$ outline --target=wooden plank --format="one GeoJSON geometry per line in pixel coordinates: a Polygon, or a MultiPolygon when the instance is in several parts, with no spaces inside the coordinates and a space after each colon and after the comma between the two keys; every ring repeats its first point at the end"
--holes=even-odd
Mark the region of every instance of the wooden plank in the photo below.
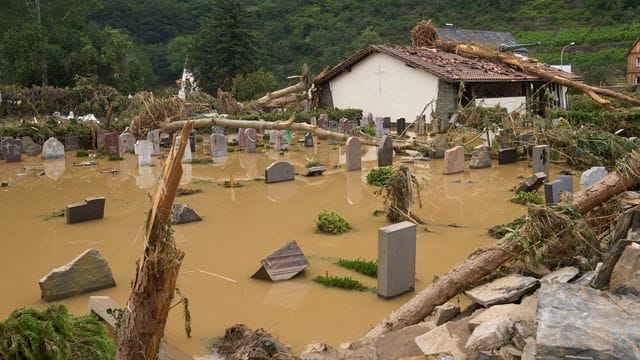
{"type": "Polygon", "coordinates": [[[277,281],[288,280],[307,268],[309,264],[301,249],[295,241],[290,241],[267,257],[261,261],[261,268],[251,277],[266,280],[277,281]]]}
{"type": "MultiPolygon", "coordinates": [[[[99,319],[107,324],[110,331],[115,335],[115,326],[116,322],[115,318],[107,313],[107,309],[118,309],[122,307],[109,296],[91,296],[88,303],[89,312],[95,314],[99,319]]],[[[159,360],[193,360],[193,357],[178,348],[174,345],[164,340],[160,349],[159,360]]]]}

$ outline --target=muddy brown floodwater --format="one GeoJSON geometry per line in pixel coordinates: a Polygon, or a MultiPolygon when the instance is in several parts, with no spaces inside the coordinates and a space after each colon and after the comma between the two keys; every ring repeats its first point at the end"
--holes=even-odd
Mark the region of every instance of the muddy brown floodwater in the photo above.
{"type": "MultiPolygon", "coordinates": [[[[375,280],[333,265],[338,258],[377,259],[377,229],[388,224],[385,218],[371,215],[382,204],[364,178],[369,168],[375,167],[375,148],[363,148],[363,171],[345,173],[343,146],[330,147],[323,141],[314,148],[306,149],[296,142],[285,156],[268,151],[256,154],[231,153],[227,159],[204,165],[185,165],[182,187],[203,189],[203,193],[176,199],[192,206],[204,218],[201,222],[174,226],[176,241],[186,254],[178,281],[179,290],[189,298],[192,318],[193,338],[188,340],[184,334],[182,309],[171,310],[166,333],[171,342],[192,354],[205,354],[209,339],[223,334],[224,329],[236,323],[244,323],[253,328],[266,328],[295,350],[301,350],[307,342],[322,341],[335,345],[356,339],[413,296],[412,292],[388,301],[371,292],[351,292],[323,287],[311,281],[316,274],[348,275],[371,287],[376,285],[375,280]],[[289,240],[296,240],[309,259],[311,265],[304,274],[290,281],[275,283],[251,279],[261,260],[289,240]],[[326,164],[329,169],[323,176],[307,178],[297,175],[295,181],[268,185],[252,179],[264,176],[264,169],[275,160],[289,160],[299,173],[311,159],[326,164]],[[353,225],[353,231],[336,236],[315,234],[314,218],[323,209],[338,212],[353,225]],[[232,175],[245,187],[226,190],[217,183],[228,179],[232,175]],[[237,281],[232,282],[210,274],[216,274],[237,281]]],[[[44,162],[36,157],[24,157],[22,163],[0,163],[0,180],[9,180],[9,187],[0,188],[0,319],[6,318],[13,309],[20,307],[47,307],[40,299],[39,279],[53,268],[63,265],[88,248],[97,248],[109,263],[118,286],[62,301],[75,313],[86,313],[89,295],[108,295],[123,305],[127,302],[135,263],[143,247],[142,228],[160,169],[160,159],[154,159],[155,167],[138,169],[136,158],[128,153],[124,161],[98,160],[98,168],[118,168],[118,175],[101,173],[95,168],[74,168],[71,163],[82,161],[68,151],[65,161],[48,161],[44,163],[45,176],[36,176],[44,162]],[[106,196],[105,218],[101,220],[66,226],[64,218],[45,220],[44,216],[93,195],[106,196]]],[[[526,162],[471,171],[443,177],[441,160],[408,164],[419,178],[427,181],[422,192],[423,208],[416,210],[433,232],[417,231],[416,292],[427,287],[434,277],[444,273],[478,247],[492,242],[487,233],[487,227],[508,222],[525,213],[525,207],[509,203],[510,189],[531,172],[526,162]]],[[[199,147],[198,157],[205,156],[199,147]]]]}

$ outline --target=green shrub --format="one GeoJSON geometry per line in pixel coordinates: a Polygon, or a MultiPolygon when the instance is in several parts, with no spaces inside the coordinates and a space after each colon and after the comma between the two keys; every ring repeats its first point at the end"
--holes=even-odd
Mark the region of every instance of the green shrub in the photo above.
{"type": "Polygon", "coordinates": [[[371,125],[366,125],[362,127],[361,126],[361,131],[366,134],[372,137],[376,137],[376,130],[375,126],[371,125]]]}
{"type": "Polygon", "coordinates": [[[104,326],[94,315],[78,316],[70,315],[64,305],[55,304],[43,311],[27,308],[21,308],[14,310],[6,320],[0,323],[0,359],[54,359],[58,360],[69,359],[113,360],[115,355],[115,344],[108,334],[104,326]]]}
{"type": "Polygon", "coordinates": [[[316,161],[311,162],[307,163],[305,167],[308,168],[310,168],[318,166],[323,166],[325,165],[321,163],[316,161]]]}
{"type": "Polygon", "coordinates": [[[534,192],[520,192],[514,195],[510,200],[511,202],[523,205],[534,204],[539,205],[543,204],[543,200],[541,196],[538,192],[532,191],[534,192]]]}
{"type": "Polygon", "coordinates": [[[388,167],[381,167],[375,168],[370,170],[366,177],[368,184],[382,187],[386,185],[389,181],[391,177],[395,172],[395,168],[390,166],[388,167]]]}
{"type": "Polygon", "coordinates": [[[355,260],[339,259],[336,263],[336,265],[352,270],[364,275],[372,277],[377,277],[377,273],[378,267],[377,261],[373,261],[360,259],[355,260]]]}
{"type": "Polygon", "coordinates": [[[233,83],[232,92],[235,98],[239,101],[255,100],[263,96],[268,92],[278,89],[279,84],[275,76],[270,72],[260,69],[255,72],[246,74],[238,74],[233,79],[233,83]]]}
{"type": "Polygon", "coordinates": [[[349,277],[344,277],[332,276],[327,274],[323,276],[317,276],[313,278],[313,282],[319,283],[327,287],[332,287],[345,289],[347,290],[364,291],[371,290],[360,282],[349,277]]]}
{"type": "Polygon", "coordinates": [[[83,149],[78,149],[80,150],[76,150],[76,157],[88,157],[89,155],[88,151],[83,149]]]}
{"type": "Polygon", "coordinates": [[[351,229],[351,226],[346,220],[336,213],[323,210],[318,216],[316,220],[317,231],[322,233],[337,234],[341,234],[351,229]]]}

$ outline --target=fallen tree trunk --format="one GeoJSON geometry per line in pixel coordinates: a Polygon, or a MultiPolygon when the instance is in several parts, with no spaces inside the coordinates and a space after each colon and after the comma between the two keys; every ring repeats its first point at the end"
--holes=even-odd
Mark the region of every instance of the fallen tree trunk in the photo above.
{"type": "Polygon", "coordinates": [[[172,236],[170,221],[170,213],[182,173],[181,161],[192,126],[192,122],[187,122],[181,131],[181,140],[176,150],[171,149],[164,166],[164,181],[158,188],[151,211],[148,215],[145,234],[146,241],[143,253],[139,259],[130,297],[117,335],[117,349],[116,360],[142,359],[157,359],[168,315],[174,295],[176,283],[184,253],[178,249],[172,236]]]}
{"type": "Polygon", "coordinates": [[[534,60],[516,57],[515,55],[508,53],[491,51],[477,46],[466,44],[461,44],[449,42],[439,42],[439,45],[452,52],[460,52],[487,59],[496,60],[518,68],[525,72],[542,78],[557,84],[578,90],[589,96],[599,104],[606,107],[611,110],[614,110],[609,100],[603,98],[602,96],[606,96],[623,102],[640,105],[640,100],[611,90],[597,87],[573,80],[567,78],[551,72],[540,66],[540,63],[534,60]]]}
{"type": "MultiPolygon", "coordinates": [[[[510,239],[504,238],[500,241],[504,244],[476,251],[448,272],[440,277],[428,287],[417,294],[414,298],[392,313],[353,344],[355,348],[371,342],[388,333],[420,322],[433,311],[435,307],[443,304],[469,286],[490,274],[503,264],[514,257],[524,240],[523,234],[510,239]]],[[[574,196],[573,207],[582,214],[587,212],[612,197],[620,193],[629,187],[639,184],[638,177],[621,176],[618,172],[612,172],[589,189],[578,193],[574,196]],[[590,197],[588,202],[585,197],[590,197]]],[[[633,152],[635,156],[640,156],[640,153],[633,152]]]]}

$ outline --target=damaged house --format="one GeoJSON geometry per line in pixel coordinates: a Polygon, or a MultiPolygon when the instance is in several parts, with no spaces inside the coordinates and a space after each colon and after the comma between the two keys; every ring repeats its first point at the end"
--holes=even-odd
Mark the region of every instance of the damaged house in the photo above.
{"type": "MultiPolygon", "coordinates": [[[[318,77],[315,82],[318,105],[322,107],[349,108],[362,109],[365,114],[370,112],[375,116],[388,116],[392,118],[404,118],[411,123],[427,104],[425,114],[428,121],[435,119],[444,120],[449,119],[459,106],[464,107],[473,101],[477,104],[492,105],[498,104],[510,111],[526,111],[543,115],[545,107],[560,107],[562,92],[561,87],[539,77],[528,74],[516,68],[496,61],[449,52],[437,46],[425,47],[372,45],[361,50],[318,77]]],[[[545,65],[545,70],[573,79],[578,77],[545,65]]]]}

